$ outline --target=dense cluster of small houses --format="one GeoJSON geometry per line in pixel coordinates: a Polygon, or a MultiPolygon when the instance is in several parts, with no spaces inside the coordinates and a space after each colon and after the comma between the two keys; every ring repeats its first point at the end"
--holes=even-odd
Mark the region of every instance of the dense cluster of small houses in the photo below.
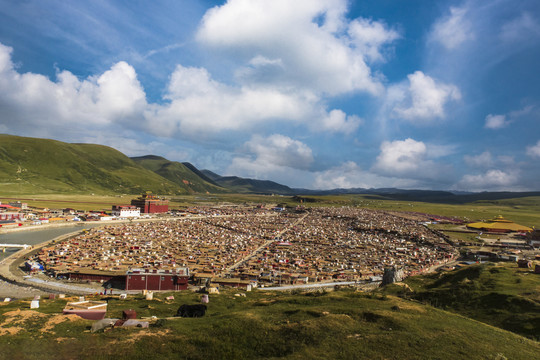
{"type": "Polygon", "coordinates": [[[58,278],[108,281],[115,277],[127,279],[136,275],[147,282],[151,273],[161,277],[160,286],[167,286],[165,275],[183,273],[195,286],[210,283],[247,287],[283,284],[298,284],[342,280],[355,281],[380,279],[386,267],[399,266],[408,275],[420,273],[454,258],[457,253],[439,234],[430,230],[419,221],[396,216],[380,211],[355,208],[314,208],[283,212],[262,208],[226,208],[196,207],[187,210],[193,217],[179,217],[163,221],[123,223],[92,229],[70,239],[42,248],[32,260],[41,263],[49,274],[58,278]]]}

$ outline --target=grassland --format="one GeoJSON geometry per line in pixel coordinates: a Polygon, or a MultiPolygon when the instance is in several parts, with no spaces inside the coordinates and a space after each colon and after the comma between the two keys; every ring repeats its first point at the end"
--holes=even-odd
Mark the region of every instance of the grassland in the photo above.
{"type": "MultiPolygon", "coordinates": [[[[307,207],[328,206],[352,206],[389,211],[418,212],[442,216],[455,217],[471,222],[490,219],[496,216],[500,215],[522,225],[540,227],[540,197],[528,197],[512,199],[487,201],[480,201],[464,204],[447,204],[390,200],[370,195],[308,196],[309,201],[299,202],[297,197],[289,196],[280,196],[241,194],[199,194],[197,195],[179,195],[169,196],[171,208],[184,208],[195,204],[204,205],[237,204],[280,204],[291,207],[302,205],[307,207]]],[[[54,208],[63,208],[68,207],[85,210],[96,209],[110,210],[112,204],[129,204],[134,195],[120,195],[98,193],[93,195],[65,194],[45,194],[7,195],[0,192],[0,201],[11,201],[11,199],[24,199],[30,206],[54,208]]]]}
{"type": "Polygon", "coordinates": [[[409,288],[392,285],[385,289],[386,293],[398,294],[405,298],[413,299],[475,319],[528,337],[533,339],[540,340],[540,275],[532,273],[529,269],[519,269],[516,263],[487,263],[479,265],[473,265],[452,272],[411,277],[404,280],[409,288]]]}
{"type": "MultiPolygon", "coordinates": [[[[442,310],[392,296],[348,290],[334,292],[292,293],[248,292],[245,297],[234,296],[234,291],[225,291],[218,295],[211,295],[207,314],[204,318],[158,320],[148,329],[129,329],[115,328],[106,332],[90,333],[91,321],[68,319],[59,315],[66,300],[42,300],[37,316],[28,311],[29,300],[0,305],[0,348],[0,358],[33,359],[53,358],[58,359],[84,358],[101,359],[146,359],[150,358],[171,359],[256,359],[260,358],[313,359],[426,359],[466,358],[471,359],[533,359],[540,351],[540,344],[515,334],[442,310]],[[17,309],[23,309],[17,317],[17,309]]],[[[140,317],[155,316],[162,318],[173,316],[181,303],[199,303],[200,294],[190,292],[174,293],[175,300],[166,300],[167,294],[158,294],[154,300],[148,301],[139,296],[132,296],[125,301],[110,297],[107,317],[121,317],[122,310],[134,309],[140,317]]]]}

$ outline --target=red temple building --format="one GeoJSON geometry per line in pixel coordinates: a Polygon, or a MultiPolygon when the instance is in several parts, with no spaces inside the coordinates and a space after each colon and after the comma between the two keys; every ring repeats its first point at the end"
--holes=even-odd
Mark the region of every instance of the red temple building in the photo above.
{"type": "Polygon", "coordinates": [[[125,284],[125,290],[153,290],[157,291],[164,290],[170,291],[181,290],[185,290],[188,288],[189,272],[188,268],[178,268],[173,270],[149,270],[143,269],[128,271],[125,284]]]}
{"type": "Polygon", "coordinates": [[[141,213],[164,213],[168,212],[168,200],[162,199],[154,195],[147,193],[138,198],[131,201],[131,205],[135,206],[139,208],[141,213]]]}

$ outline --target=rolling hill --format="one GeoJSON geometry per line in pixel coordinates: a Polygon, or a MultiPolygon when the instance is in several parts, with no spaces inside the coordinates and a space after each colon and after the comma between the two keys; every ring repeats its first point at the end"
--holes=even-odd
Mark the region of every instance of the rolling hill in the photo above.
{"type": "Polygon", "coordinates": [[[145,155],[147,156],[135,157],[130,158],[138,164],[146,169],[150,170],[177,185],[188,193],[221,193],[228,192],[228,190],[220,186],[197,170],[196,167],[189,163],[183,163],[170,161],[162,157],[153,155],[145,155]]]}
{"type": "Polygon", "coordinates": [[[5,135],[0,135],[0,192],[6,194],[69,193],[120,193],[135,194],[150,191],[161,194],[182,194],[188,192],[176,184],[139,165],[122,153],[108,146],[89,144],[71,144],[53,140],[5,135]]]}
{"type": "Polygon", "coordinates": [[[203,170],[200,172],[221,186],[229,189],[234,192],[239,193],[268,194],[293,195],[297,193],[294,190],[287,186],[268,180],[260,180],[237,177],[238,176],[221,176],[209,170],[203,170]]]}

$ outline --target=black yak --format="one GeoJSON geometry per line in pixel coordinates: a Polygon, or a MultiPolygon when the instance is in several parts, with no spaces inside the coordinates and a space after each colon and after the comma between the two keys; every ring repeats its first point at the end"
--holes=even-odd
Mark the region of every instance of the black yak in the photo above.
{"type": "Polygon", "coordinates": [[[177,312],[176,316],[183,317],[203,317],[205,314],[207,307],[207,306],[202,304],[190,305],[185,304],[181,306],[180,306],[177,312]]]}

